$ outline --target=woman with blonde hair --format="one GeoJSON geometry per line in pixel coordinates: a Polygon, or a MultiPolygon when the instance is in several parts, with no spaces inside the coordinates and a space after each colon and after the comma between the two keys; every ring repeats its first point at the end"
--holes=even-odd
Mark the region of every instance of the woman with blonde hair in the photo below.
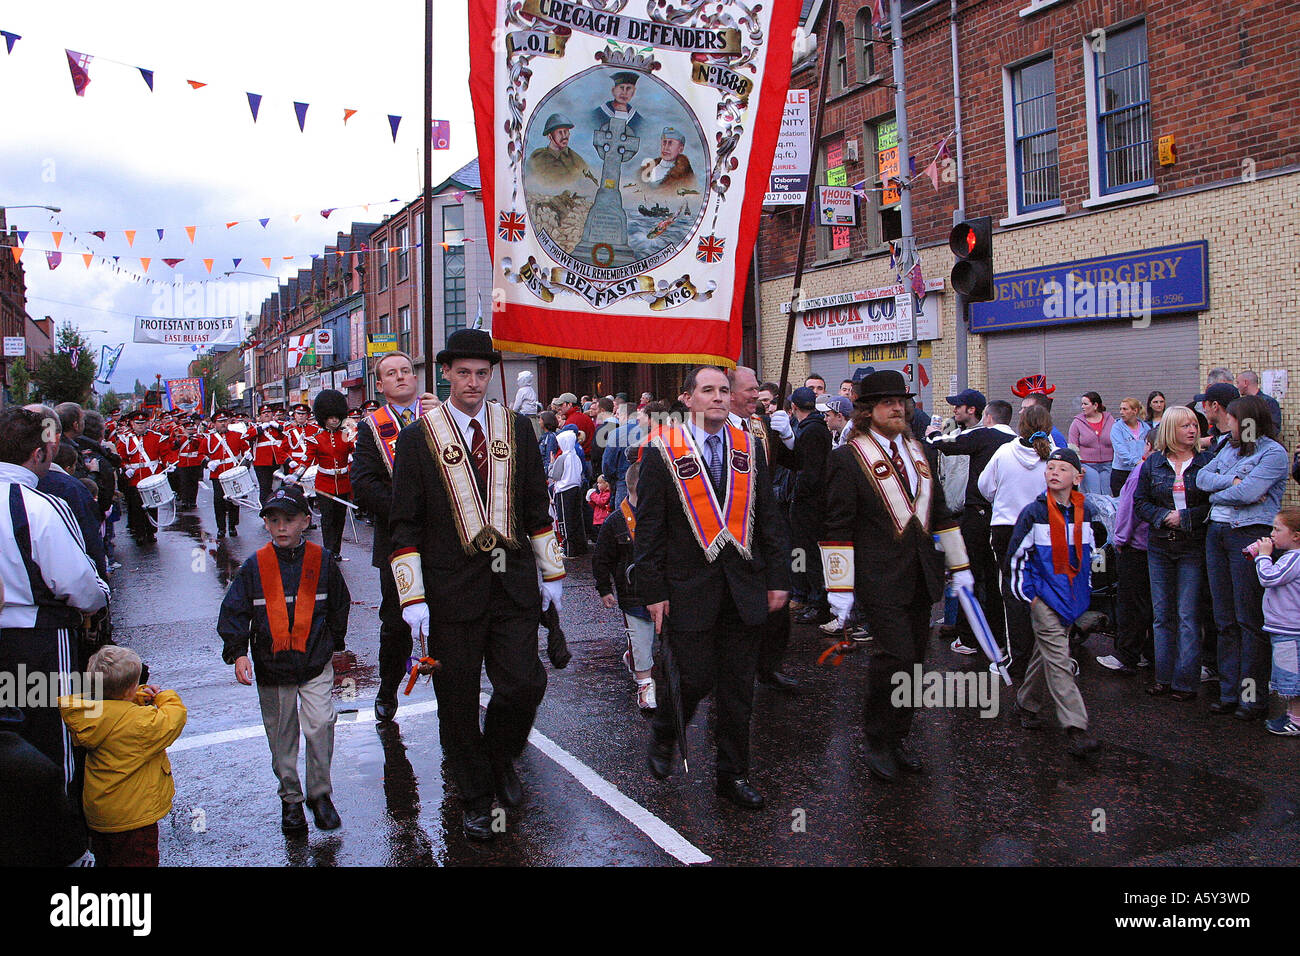
{"type": "Polygon", "coordinates": [[[1145,449],[1145,437],[1151,426],[1142,417],[1144,408],[1137,398],[1124,398],[1120,405],[1120,419],[1111,426],[1111,440],[1113,455],[1110,477],[1110,488],[1112,497],[1118,497],[1131,472],[1141,465],[1145,449]]]}
{"type": "Polygon", "coordinates": [[[1149,524],[1148,563],[1154,622],[1155,681],[1148,689],[1149,694],[1186,702],[1195,699],[1199,688],[1201,639],[1197,608],[1204,575],[1206,521],[1210,506],[1208,493],[1197,487],[1196,474],[1212,460],[1208,452],[1198,452],[1199,426],[1195,413],[1180,405],[1166,409],[1155,437],[1154,449],[1142,465],[1134,495],[1134,512],[1149,524]]]}

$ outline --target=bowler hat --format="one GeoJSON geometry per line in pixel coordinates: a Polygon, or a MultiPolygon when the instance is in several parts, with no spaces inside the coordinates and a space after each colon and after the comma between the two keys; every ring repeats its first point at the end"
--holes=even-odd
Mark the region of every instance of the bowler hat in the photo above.
{"type": "Polygon", "coordinates": [[[436,355],[436,361],[440,364],[449,364],[457,359],[480,359],[488,361],[494,365],[501,361],[501,353],[494,349],[490,333],[480,329],[459,329],[448,336],[445,347],[436,355]]]}
{"type": "Polygon", "coordinates": [[[889,397],[907,398],[915,397],[914,393],[908,391],[906,381],[900,372],[890,369],[885,369],[869,373],[854,384],[854,403],[861,403],[877,399],[889,397]]]}

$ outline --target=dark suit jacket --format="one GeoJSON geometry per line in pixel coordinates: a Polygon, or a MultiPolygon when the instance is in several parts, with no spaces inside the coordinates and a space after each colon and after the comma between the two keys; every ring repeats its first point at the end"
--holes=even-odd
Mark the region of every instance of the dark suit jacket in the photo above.
{"type": "Polygon", "coordinates": [[[389,515],[392,496],[392,479],[371,427],[364,422],[359,426],[350,469],[350,477],[354,502],[362,509],[375,516],[372,553],[372,566],[380,568],[388,567],[392,549],[389,532],[389,515]]]}
{"type": "Polygon", "coordinates": [[[744,624],[755,627],[767,619],[767,590],[789,590],[790,558],[788,538],[776,512],[762,446],[754,441],[755,490],[754,523],[751,539],[752,559],[746,560],[730,542],[710,564],[695,538],[661,450],[648,445],[642,459],[638,483],[637,524],[635,542],[636,571],[639,596],[647,605],[668,599],[673,630],[709,630],[716,623],[725,589],[729,590],[744,624]]]}
{"type": "Polygon", "coordinates": [[[460,546],[451,505],[441,477],[428,446],[422,421],[417,421],[403,429],[398,439],[388,528],[393,552],[412,546],[420,551],[428,607],[433,622],[456,622],[476,619],[486,613],[492,594],[493,577],[499,578],[506,593],[525,616],[540,617],[541,607],[536,565],[529,536],[551,525],[545,475],[530,419],[511,411],[515,468],[512,501],[514,533],[518,546],[502,545],[505,556],[504,570],[494,570],[492,552],[467,554],[460,546]]]}
{"type": "Polygon", "coordinates": [[[801,538],[821,536],[825,509],[827,465],[833,442],[830,431],[821,413],[816,412],[795,425],[795,439],[793,452],[797,463],[790,514],[792,532],[801,538]]]}
{"type": "Polygon", "coordinates": [[[825,541],[852,541],[855,546],[855,596],[859,602],[906,608],[911,602],[918,582],[922,582],[932,602],[940,599],[944,589],[944,557],[933,541],[932,534],[953,524],[938,476],[938,454],[932,446],[922,442],[933,478],[928,531],[922,529],[917,521],[910,522],[900,538],[895,538],[893,521],[874,484],[867,478],[857,460],[855,451],[846,444],[832,451],[829,458],[828,493],[824,537],[825,541]]]}

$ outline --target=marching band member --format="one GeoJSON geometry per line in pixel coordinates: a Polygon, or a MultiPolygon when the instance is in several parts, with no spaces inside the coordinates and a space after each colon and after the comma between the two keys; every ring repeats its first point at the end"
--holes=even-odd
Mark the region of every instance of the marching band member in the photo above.
{"type": "Polygon", "coordinates": [[[141,481],[165,470],[164,456],[170,443],[149,428],[149,413],[141,408],[127,415],[129,430],[121,433],[116,443],[117,451],[123,462],[123,471],[128,481],[124,489],[128,512],[128,530],[138,545],[156,541],[156,529],[150,520],[156,513],[156,509],[145,509],[137,488],[141,481]]]}
{"type": "Polygon", "coordinates": [[[203,456],[208,466],[213,492],[214,514],[216,522],[218,539],[224,538],[228,526],[231,537],[238,537],[239,506],[227,502],[224,490],[219,479],[222,474],[244,463],[250,449],[243,437],[229,429],[230,415],[225,409],[216,412],[212,419],[213,429],[203,439],[203,456]]]}
{"type": "Polygon", "coordinates": [[[198,487],[203,473],[203,438],[200,434],[197,421],[192,418],[185,423],[177,448],[178,496],[183,507],[195,507],[198,487]]]}
{"type": "Polygon", "coordinates": [[[272,493],[273,476],[281,462],[284,435],[281,426],[274,418],[274,408],[264,405],[259,413],[258,422],[246,437],[252,439],[253,455],[253,467],[259,483],[260,501],[264,505],[272,493]]]}
{"type": "Polygon", "coordinates": [[[349,499],[351,495],[349,468],[355,441],[355,430],[342,426],[347,413],[346,398],[337,390],[325,389],[318,394],[314,403],[314,415],[321,429],[307,441],[307,468],[313,464],[317,466],[316,488],[321,519],[322,540],[325,548],[338,557],[340,553],[347,506],[332,498],[349,499]]]}

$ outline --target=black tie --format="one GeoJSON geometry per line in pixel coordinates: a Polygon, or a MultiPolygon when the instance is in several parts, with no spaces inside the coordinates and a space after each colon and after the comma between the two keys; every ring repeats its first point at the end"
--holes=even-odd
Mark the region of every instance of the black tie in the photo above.
{"type": "Polygon", "coordinates": [[[720,499],[723,492],[723,467],[721,451],[721,438],[717,435],[711,435],[706,440],[706,444],[709,448],[708,465],[713,487],[720,499]]]}
{"type": "Polygon", "coordinates": [[[487,443],[480,423],[475,419],[471,419],[470,424],[472,435],[470,454],[480,495],[484,500],[486,496],[488,466],[487,457],[487,443]]]}
{"type": "Polygon", "coordinates": [[[897,446],[892,439],[890,443],[891,455],[891,459],[894,467],[897,472],[909,499],[913,498],[914,493],[911,487],[907,470],[897,446]]]}

